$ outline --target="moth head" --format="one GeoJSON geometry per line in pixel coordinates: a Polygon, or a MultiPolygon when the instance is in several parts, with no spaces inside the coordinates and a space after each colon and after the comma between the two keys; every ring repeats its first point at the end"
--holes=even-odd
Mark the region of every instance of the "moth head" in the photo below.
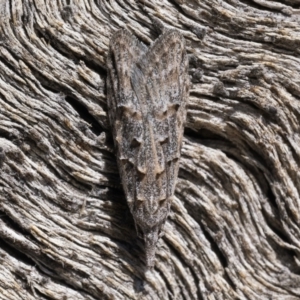
{"type": "Polygon", "coordinates": [[[160,227],[156,226],[149,231],[143,233],[143,237],[145,245],[145,251],[146,263],[149,268],[153,267],[155,262],[155,255],[156,245],[158,241],[159,237],[159,233],[160,227]]]}

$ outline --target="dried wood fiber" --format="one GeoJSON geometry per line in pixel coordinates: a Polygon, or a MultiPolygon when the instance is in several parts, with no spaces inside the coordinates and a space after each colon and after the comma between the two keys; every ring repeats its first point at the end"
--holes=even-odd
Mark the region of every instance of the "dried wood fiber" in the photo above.
{"type": "Polygon", "coordinates": [[[235,299],[271,299],[300,300],[300,141],[299,131],[300,103],[300,2],[295,0],[276,1],[256,0],[199,1],[177,0],[172,1],[32,0],[0,0],[0,284],[0,299],[235,299]],[[125,28],[148,46],[166,29],[176,29],[184,36],[189,60],[190,90],[179,175],[170,214],[165,226],[165,234],[158,242],[154,269],[145,269],[144,244],[137,236],[120,182],[112,136],[107,117],[106,85],[106,58],[110,37],[119,28],[125,28]]]}

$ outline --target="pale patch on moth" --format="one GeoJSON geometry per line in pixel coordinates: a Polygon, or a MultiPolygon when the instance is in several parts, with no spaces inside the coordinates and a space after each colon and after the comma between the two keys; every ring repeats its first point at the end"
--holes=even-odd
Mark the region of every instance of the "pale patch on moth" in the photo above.
{"type": "Polygon", "coordinates": [[[186,104],[189,92],[188,60],[185,49],[185,40],[178,31],[169,30],[162,34],[149,48],[139,41],[126,30],[120,30],[114,34],[111,39],[107,63],[108,72],[107,81],[108,116],[112,127],[115,145],[117,150],[118,164],[124,190],[130,210],[134,218],[137,232],[144,240],[147,266],[153,267],[154,263],[156,245],[163,226],[169,213],[177,179],[184,124],[186,116],[186,104]]]}

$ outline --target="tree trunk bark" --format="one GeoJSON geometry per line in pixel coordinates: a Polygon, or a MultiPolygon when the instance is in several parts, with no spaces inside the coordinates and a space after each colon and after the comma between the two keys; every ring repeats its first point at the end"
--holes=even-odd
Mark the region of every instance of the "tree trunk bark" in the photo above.
{"type": "Polygon", "coordinates": [[[274,299],[293,300],[300,299],[300,23],[300,0],[236,0],[110,1],[100,0],[0,0],[0,262],[0,300],[30,299],[274,299]],[[126,28],[148,46],[164,29],[175,28],[185,37],[189,56],[190,92],[179,176],[172,208],[164,230],[166,234],[159,240],[154,269],[146,268],[143,241],[137,237],[132,216],[129,211],[120,181],[111,131],[107,119],[106,92],[106,57],[111,34],[121,28],[126,28]]]}

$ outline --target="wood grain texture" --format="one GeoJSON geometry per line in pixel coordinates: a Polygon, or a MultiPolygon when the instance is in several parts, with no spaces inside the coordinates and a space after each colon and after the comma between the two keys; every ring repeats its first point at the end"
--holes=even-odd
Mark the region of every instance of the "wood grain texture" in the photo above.
{"type": "Polygon", "coordinates": [[[189,89],[188,60],[185,49],[185,42],[182,36],[176,31],[166,31],[153,43],[149,49],[127,31],[121,30],[114,34],[111,40],[107,63],[108,68],[107,85],[108,114],[113,131],[115,144],[117,149],[118,163],[127,202],[135,221],[137,233],[145,242],[146,265],[150,267],[154,266],[156,246],[169,212],[177,180],[184,124],[186,117],[186,105],[189,89]]]}
{"type": "Polygon", "coordinates": [[[0,271],[0,299],[226,299],[274,299],[293,300],[300,299],[300,139],[299,134],[300,100],[300,40],[299,1],[178,0],[170,1],[88,1],[0,0],[0,271]],[[112,34],[123,27],[148,47],[163,31],[175,29],[184,37],[189,58],[190,94],[187,104],[187,116],[178,179],[169,215],[164,228],[165,235],[158,241],[154,269],[146,271],[144,267],[144,245],[136,236],[135,226],[122,189],[107,113],[106,84],[106,59],[112,34]]]}

